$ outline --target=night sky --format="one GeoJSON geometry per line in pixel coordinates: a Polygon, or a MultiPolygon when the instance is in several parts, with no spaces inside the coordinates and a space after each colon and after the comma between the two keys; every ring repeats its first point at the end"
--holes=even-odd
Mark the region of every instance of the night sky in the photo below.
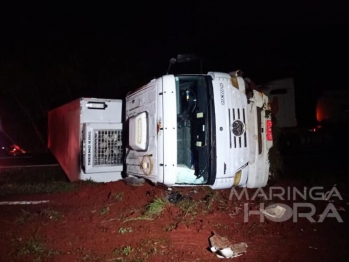
{"type": "MultiPolygon", "coordinates": [[[[298,118],[305,123],[310,122],[315,118],[314,103],[323,90],[348,88],[347,78],[349,53],[348,26],[349,8],[348,3],[332,3],[324,4],[319,1],[305,1],[286,4],[281,1],[276,1],[267,5],[259,1],[215,1],[211,3],[202,1],[176,1],[169,4],[144,1],[46,1],[26,4],[13,2],[1,5],[0,70],[0,90],[15,86],[12,96],[24,91],[42,95],[47,103],[41,110],[48,109],[82,96],[121,98],[130,90],[147,83],[154,77],[160,76],[166,73],[169,59],[180,53],[194,53],[203,58],[203,72],[212,71],[220,71],[227,72],[240,69],[258,85],[274,79],[289,76],[295,77],[298,118]],[[53,96],[48,90],[55,90],[53,96]]],[[[29,104],[24,98],[23,103],[29,104]]]]}

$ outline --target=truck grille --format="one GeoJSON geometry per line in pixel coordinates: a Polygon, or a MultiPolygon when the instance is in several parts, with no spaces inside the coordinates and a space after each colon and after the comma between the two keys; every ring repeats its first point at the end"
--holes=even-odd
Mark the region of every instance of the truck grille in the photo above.
{"type": "Polygon", "coordinates": [[[228,109],[228,117],[230,129],[229,132],[230,144],[230,148],[238,148],[247,147],[247,141],[246,126],[246,122],[245,109],[243,108],[231,108],[233,109],[228,109]],[[243,128],[243,130],[238,130],[243,133],[240,135],[235,135],[233,131],[233,126],[234,122],[239,125],[236,125],[239,129],[243,128]]]}
{"type": "Polygon", "coordinates": [[[94,154],[93,165],[96,166],[114,165],[118,165],[122,164],[122,130],[94,130],[94,154]]]}

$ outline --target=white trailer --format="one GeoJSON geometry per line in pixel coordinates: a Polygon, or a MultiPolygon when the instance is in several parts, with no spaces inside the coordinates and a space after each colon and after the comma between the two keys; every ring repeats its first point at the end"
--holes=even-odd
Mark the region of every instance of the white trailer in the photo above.
{"type": "Polygon", "coordinates": [[[296,127],[297,125],[295,103],[295,95],[294,78],[284,78],[275,80],[274,80],[265,84],[261,86],[263,92],[269,99],[271,106],[272,114],[276,117],[278,124],[280,128],[296,127]]]}
{"type": "Polygon", "coordinates": [[[122,141],[122,100],[90,98],[81,98],[49,111],[48,118],[48,147],[55,157],[70,181],[85,180],[92,180],[98,182],[107,182],[120,180],[123,168],[122,161],[123,152],[122,141]]]}

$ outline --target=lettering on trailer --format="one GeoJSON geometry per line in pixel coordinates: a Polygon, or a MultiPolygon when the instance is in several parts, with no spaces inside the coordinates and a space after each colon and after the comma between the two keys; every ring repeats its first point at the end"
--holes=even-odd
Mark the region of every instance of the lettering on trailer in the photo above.
{"type": "Polygon", "coordinates": [[[220,94],[221,104],[224,105],[225,103],[224,90],[224,86],[221,82],[220,84],[220,94]]]}
{"type": "Polygon", "coordinates": [[[88,165],[91,165],[91,131],[89,131],[88,134],[88,165]]]}

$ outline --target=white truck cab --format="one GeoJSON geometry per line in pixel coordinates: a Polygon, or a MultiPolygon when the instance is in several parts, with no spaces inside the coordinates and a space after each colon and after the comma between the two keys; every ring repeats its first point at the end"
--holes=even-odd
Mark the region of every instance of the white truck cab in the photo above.
{"type": "MultiPolygon", "coordinates": [[[[231,188],[232,186],[253,187],[265,186],[268,175],[269,165],[267,172],[259,173],[260,168],[249,170],[249,163],[251,159],[251,146],[257,144],[253,138],[257,124],[250,128],[249,121],[257,121],[252,112],[245,93],[245,80],[237,74],[230,74],[215,72],[210,72],[206,75],[202,74],[194,75],[165,75],[152,81],[126,97],[126,109],[125,114],[127,130],[123,133],[128,135],[128,145],[126,149],[126,175],[145,178],[155,183],[161,183],[167,186],[182,186],[205,185],[217,189],[231,188]]],[[[258,163],[258,159],[254,158],[253,164],[258,163]]]]}

